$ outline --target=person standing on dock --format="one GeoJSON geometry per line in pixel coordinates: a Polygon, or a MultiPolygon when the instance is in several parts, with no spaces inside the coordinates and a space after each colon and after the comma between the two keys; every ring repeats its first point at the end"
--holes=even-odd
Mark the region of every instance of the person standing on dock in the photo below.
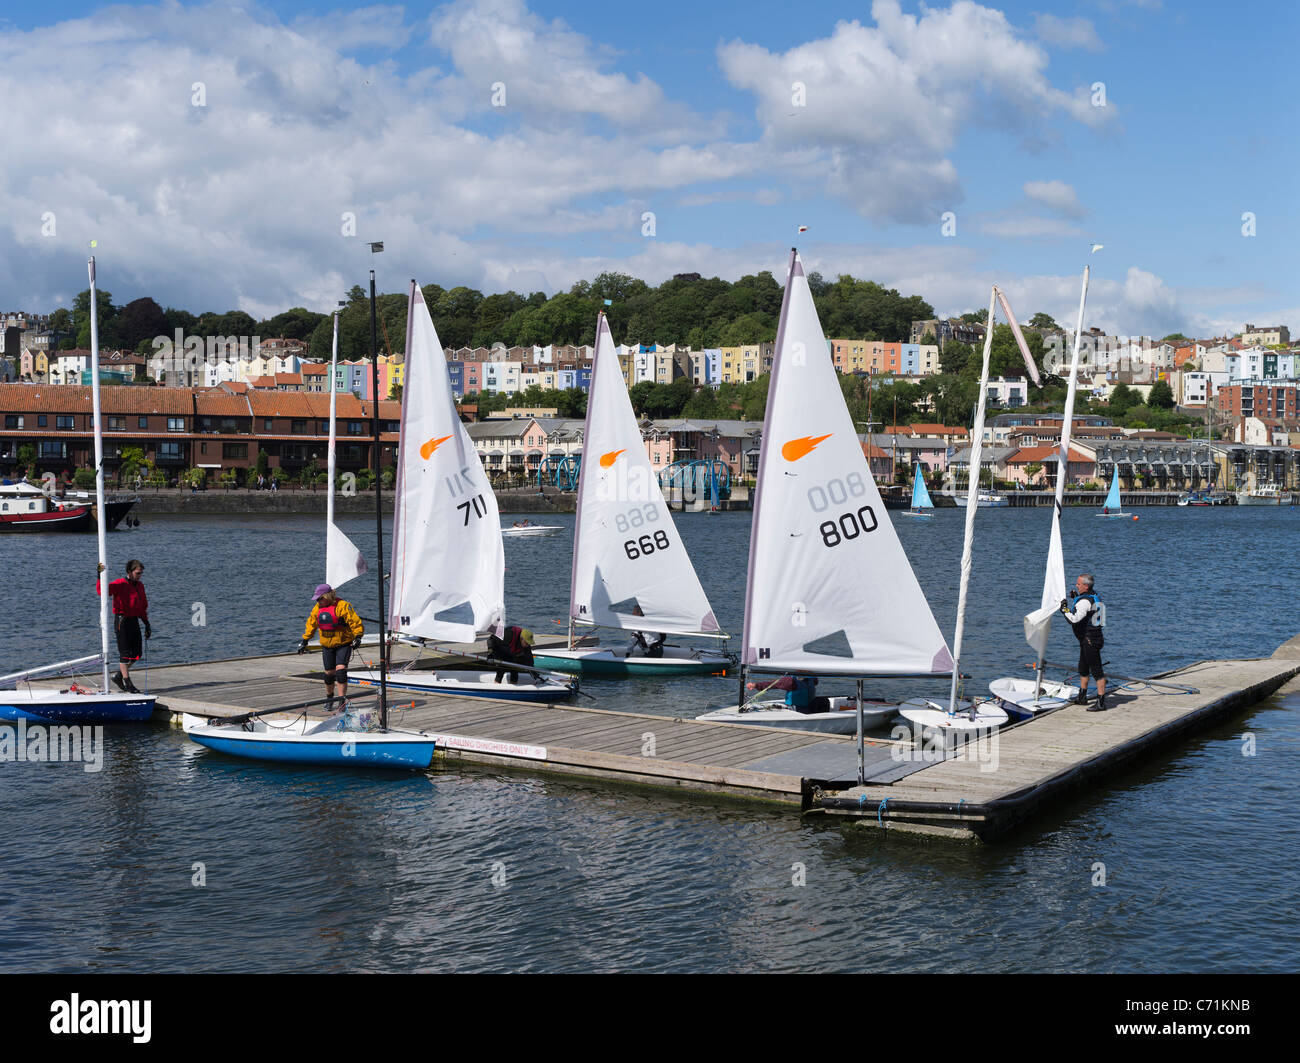
{"type": "MultiPolygon", "coordinates": [[[[112,681],[122,692],[139,693],[130,678],[130,666],[141,659],[143,650],[140,626],[143,621],[143,638],[151,638],[152,631],[148,616],[148,601],[141,578],[144,568],[142,562],[132,558],[126,565],[126,577],[112,581],[108,586],[108,592],[112,600],[114,623],[119,654],[119,671],[112,676],[112,681]]],[[[105,566],[101,562],[97,566],[97,575],[104,571],[105,566]]],[[[97,579],[96,588],[98,594],[99,584],[97,579]]]]}
{"type": "Polygon", "coordinates": [[[1087,693],[1090,676],[1097,679],[1097,700],[1087,711],[1106,711],[1106,679],[1101,658],[1104,641],[1105,608],[1094,588],[1095,580],[1092,574],[1084,573],[1076,578],[1074,609],[1070,608],[1068,601],[1063,599],[1060,607],[1080,644],[1080,654],[1078,668],[1080,676],[1079,691],[1075,704],[1085,704],[1088,699],[1087,693]]]}
{"type": "Polygon", "coordinates": [[[345,698],[348,679],[347,671],[352,651],[360,647],[364,629],[361,619],[350,603],[338,597],[329,584],[319,584],[313,593],[314,605],[308,618],[303,636],[297,650],[299,654],[306,653],[311,636],[318,630],[322,649],[327,699],[326,712],[333,710],[336,684],[341,700],[345,698]]]}

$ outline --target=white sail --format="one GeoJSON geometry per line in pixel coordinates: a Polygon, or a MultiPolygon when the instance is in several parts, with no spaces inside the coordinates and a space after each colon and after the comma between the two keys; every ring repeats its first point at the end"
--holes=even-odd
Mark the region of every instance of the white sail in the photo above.
{"type": "Polygon", "coordinates": [[[760,670],[829,675],[925,675],[950,673],[953,659],[885,510],[840,388],[800,259],[792,251],[765,417],[749,559],[743,664],[760,670]]]}
{"type": "Polygon", "coordinates": [[[504,550],[497,503],[479,456],[457,412],[442,347],[420,290],[412,281],[408,317],[406,357],[394,520],[389,622],[392,630],[432,639],[465,642],[504,622],[504,550]]]}
{"type": "Polygon", "coordinates": [[[327,463],[327,532],[325,581],[336,589],[345,583],[367,571],[367,565],[360,551],[334,522],[334,501],[336,466],[336,421],[337,389],[338,311],[333,314],[333,338],[330,377],[330,409],[327,463]]]}
{"type": "Polygon", "coordinates": [[[640,631],[723,637],[718,624],[666,504],[639,430],[607,322],[602,312],[598,320],[579,483],[569,614],[575,622],[640,631]]]}
{"type": "Polygon", "coordinates": [[[1040,664],[1045,660],[1052,619],[1066,595],[1064,564],[1060,525],[1064,489],[1068,473],[1068,458],[1079,363],[1082,327],[1090,269],[1085,266],[1076,327],[1075,337],[1062,424],[1061,446],[1058,456],[1058,470],[1052,522],[1049,539],[1049,550],[1040,607],[1024,617],[1024,629],[1027,642],[1036,651],[1040,664]]]}

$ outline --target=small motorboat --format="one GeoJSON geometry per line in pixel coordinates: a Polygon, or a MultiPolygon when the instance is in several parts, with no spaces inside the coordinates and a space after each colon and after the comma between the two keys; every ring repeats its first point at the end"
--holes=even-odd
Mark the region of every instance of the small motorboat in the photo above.
{"type": "Polygon", "coordinates": [[[519,538],[526,537],[546,537],[553,536],[563,530],[562,526],[539,525],[530,521],[516,522],[511,526],[502,528],[502,536],[519,538]]]}

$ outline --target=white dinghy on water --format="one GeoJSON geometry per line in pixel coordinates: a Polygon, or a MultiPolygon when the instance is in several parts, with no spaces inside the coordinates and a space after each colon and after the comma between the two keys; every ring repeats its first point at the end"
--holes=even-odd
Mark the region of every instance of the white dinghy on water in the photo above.
{"type": "Polygon", "coordinates": [[[569,608],[568,648],[534,652],[539,666],[586,675],[619,677],[725,673],[734,663],[732,655],[717,649],[665,644],[666,637],[725,640],[666,503],[644,444],[618,362],[607,319],[602,311],[598,319],[579,480],[569,608]],[[625,648],[575,646],[575,626],[598,626],[641,635],[625,648]]]}
{"type": "Polygon", "coordinates": [[[1042,676],[1052,617],[1058,612],[1061,601],[1067,598],[1062,543],[1060,527],[1080,358],[1082,328],[1089,280],[1089,267],[1084,268],[1062,426],[1061,446],[1058,455],[1056,491],[1049,534],[1049,545],[1040,608],[1024,617],[1024,633],[1029,645],[1035,650],[1037,661],[1034,679],[1003,677],[992,681],[990,690],[1003,706],[1019,718],[1024,719],[1065,706],[1078,695],[1078,688],[1067,684],[1045,682],[1042,676]]]}
{"type": "MultiPolygon", "coordinates": [[[[194,713],[183,716],[183,728],[192,741],[214,751],[237,757],[293,765],[307,764],[347,768],[392,768],[421,770],[430,766],[436,747],[435,738],[422,732],[389,728],[386,676],[381,623],[381,663],[378,690],[349,695],[342,700],[343,710],[324,719],[309,716],[306,711],[323,703],[310,702],[255,711],[214,721],[194,713]],[[379,697],[378,711],[359,707],[356,702],[377,693],[379,697]]],[[[379,464],[381,421],[376,401],[372,420],[377,536],[378,589],[381,595],[384,579],[382,556],[382,506],[379,464]]],[[[375,275],[370,271],[372,386],[379,389],[375,338],[375,275]]],[[[335,700],[326,701],[327,710],[335,700]]]]}
{"type": "Polygon", "coordinates": [[[151,719],[157,700],[150,694],[113,692],[110,686],[108,619],[110,577],[107,569],[106,532],[101,394],[100,389],[95,258],[88,261],[90,300],[92,403],[96,484],[96,511],[98,558],[101,567],[99,597],[100,650],[98,654],[0,676],[0,721],[20,721],[61,724],[94,724],[145,721],[151,719]],[[19,685],[38,677],[67,673],[94,664],[99,664],[101,686],[97,689],[73,683],[63,690],[17,689],[19,685]]]}
{"type": "Polygon", "coordinates": [[[766,412],[751,531],[738,705],[705,714],[699,720],[788,727],[817,732],[836,722],[835,733],[858,732],[861,778],[863,728],[894,715],[895,705],[871,711],[862,694],[863,679],[950,676],[954,661],[886,512],[839,385],[798,253],[791,251],[766,412]],[[746,702],[746,677],[752,673],[856,679],[858,688],[852,712],[801,712],[771,701],[746,702]]]}
{"type": "MultiPolygon", "coordinates": [[[[420,289],[412,280],[408,310],[407,351],[397,472],[389,604],[389,631],[407,641],[466,644],[504,626],[504,546],[497,502],[479,455],[457,411],[442,348],[420,289]]],[[[509,669],[518,682],[495,682],[495,673],[450,669],[434,671],[409,667],[391,672],[387,682],[403,691],[546,702],[569,698],[575,690],[572,681],[509,669]]],[[[362,685],[379,683],[379,674],[370,669],[349,673],[362,685]]]]}

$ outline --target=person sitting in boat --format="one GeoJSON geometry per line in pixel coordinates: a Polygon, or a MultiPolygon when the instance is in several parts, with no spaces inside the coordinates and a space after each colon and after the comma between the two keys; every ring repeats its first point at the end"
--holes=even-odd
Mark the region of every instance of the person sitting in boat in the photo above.
{"type": "MultiPolygon", "coordinates": [[[[532,648],[535,636],[531,630],[514,625],[504,628],[500,635],[493,633],[489,634],[487,640],[488,659],[531,668],[535,663],[532,648]]],[[[508,672],[510,684],[518,684],[519,670],[497,666],[495,682],[500,684],[508,672]]]]}
{"type": "MultiPolygon", "coordinates": [[[[792,675],[786,675],[771,683],[762,685],[764,690],[776,690],[785,691],[785,705],[797,712],[804,714],[828,710],[829,704],[828,699],[816,697],[815,692],[818,681],[816,677],[800,677],[792,675]]],[[[747,685],[751,689],[757,689],[757,684],[751,682],[747,685]]]]}
{"type": "Polygon", "coordinates": [[[626,652],[627,657],[663,658],[663,648],[666,638],[665,633],[650,633],[652,637],[648,640],[645,633],[638,631],[634,631],[626,652]]]}
{"type": "Polygon", "coordinates": [[[308,618],[303,636],[297,650],[299,654],[305,653],[312,635],[319,629],[325,675],[327,713],[333,710],[336,685],[340,699],[345,699],[348,679],[347,670],[352,651],[360,647],[364,628],[360,618],[351,604],[339,598],[329,584],[319,584],[313,593],[314,605],[308,618]]]}

